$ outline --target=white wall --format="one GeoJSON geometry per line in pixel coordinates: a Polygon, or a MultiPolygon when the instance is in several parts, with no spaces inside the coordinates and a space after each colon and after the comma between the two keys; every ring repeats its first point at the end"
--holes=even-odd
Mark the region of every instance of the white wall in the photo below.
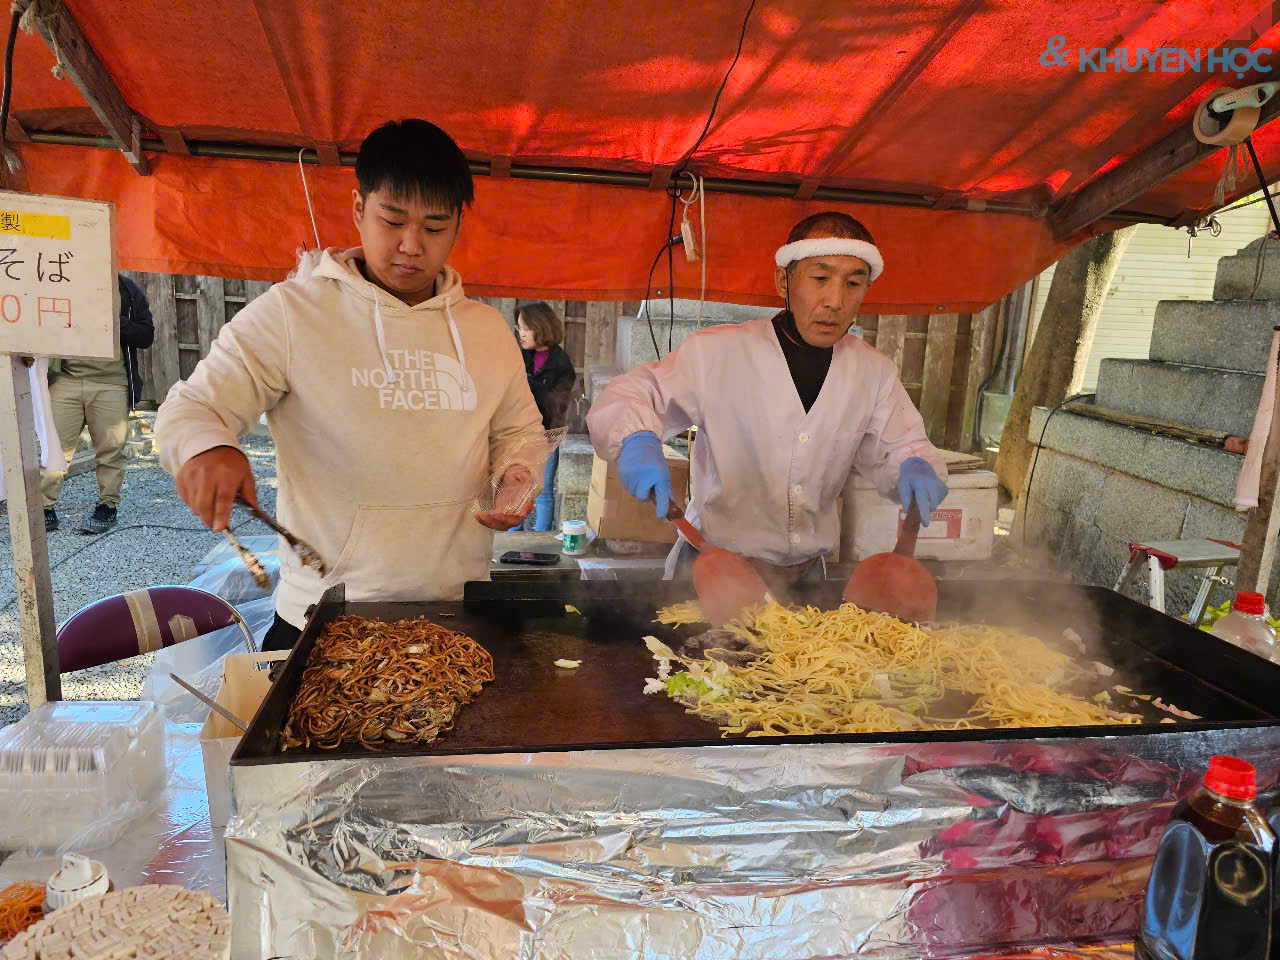
{"type": "MultiPolygon", "coordinates": [[[[1192,242],[1191,257],[1187,257],[1187,231],[1149,224],[1139,225],[1124,254],[1108,294],[1091,349],[1085,379],[1085,389],[1095,389],[1100,360],[1110,357],[1147,359],[1156,305],[1159,300],[1211,300],[1218,258],[1234,254],[1269,228],[1269,215],[1265,202],[1217,215],[1224,229],[1217,239],[1202,231],[1192,242]]],[[[1049,291],[1054,266],[1042,272],[1033,311],[1033,327],[1037,324],[1049,291]]]]}

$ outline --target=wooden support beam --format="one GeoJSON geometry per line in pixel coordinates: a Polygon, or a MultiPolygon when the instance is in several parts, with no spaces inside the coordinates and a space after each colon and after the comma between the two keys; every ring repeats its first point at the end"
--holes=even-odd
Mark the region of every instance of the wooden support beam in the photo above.
{"type": "Polygon", "coordinates": [[[807,202],[812,200],[821,183],[821,179],[817,177],[810,177],[802,180],[795,193],[793,199],[800,202],[807,202]]]}
{"type": "Polygon", "coordinates": [[[341,163],[340,154],[336,143],[316,141],[314,145],[317,155],[318,164],[322,166],[338,167],[341,163]]]}
{"type": "Polygon", "coordinates": [[[190,155],[190,149],[184,137],[178,128],[170,127],[157,128],[157,130],[165,147],[167,153],[181,155],[190,155]]]}
{"type": "Polygon", "coordinates": [[[1192,427],[1158,418],[1139,416],[1115,410],[1084,401],[1074,401],[1063,405],[1063,411],[1156,434],[1222,448],[1230,435],[1224,432],[1192,427]]]}
{"type": "MultiPolygon", "coordinates": [[[[1050,216],[1050,223],[1056,238],[1061,241],[1105,217],[1125,204],[1139,197],[1158,184],[1206,158],[1215,152],[1229,148],[1205,144],[1197,140],[1189,123],[1184,123],[1155,144],[1096,180],[1071,197],[1050,216]]],[[[1274,99],[1261,108],[1258,124],[1259,129],[1280,114],[1280,100],[1274,99]]]]}
{"type": "Polygon", "coordinates": [[[674,167],[667,165],[656,165],[651,169],[649,189],[654,190],[665,191],[670,182],[674,167]]]}
{"type": "Polygon", "coordinates": [[[66,77],[73,82],[118,147],[139,175],[148,175],[151,169],[141,146],[141,124],[136,114],[127,103],[73,16],[63,2],[38,9],[32,19],[36,29],[58,59],[66,77]]]}
{"type": "Polygon", "coordinates": [[[60,671],[53,614],[54,606],[48,548],[41,505],[39,453],[35,423],[35,404],[29,369],[22,357],[0,354],[0,443],[7,494],[19,628],[23,644],[29,706],[33,708],[47,701],[61,699],[60,671]]]}

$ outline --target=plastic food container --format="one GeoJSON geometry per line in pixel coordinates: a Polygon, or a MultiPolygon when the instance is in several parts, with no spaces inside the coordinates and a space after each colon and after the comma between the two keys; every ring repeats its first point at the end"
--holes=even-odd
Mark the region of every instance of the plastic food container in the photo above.
{"type": "Polygon", "coordinates": [[[587,551],[588,545],[587,524],[583,521],[573,521],[565,520],[562,525],[562,554],[572,556],[584,555],[587,551]]]}
{"type": "Polygon", "coordinates": [[[17,723],[0,731],[0,850],[52,850],[74,839],[76,850],[93,850],[107,847],[121,835],[125,826],[159,791],[164,782],[165,742],[162,710],[156,703],[135,701],[113,702],[64,701],[43,704],[17,723]]]}

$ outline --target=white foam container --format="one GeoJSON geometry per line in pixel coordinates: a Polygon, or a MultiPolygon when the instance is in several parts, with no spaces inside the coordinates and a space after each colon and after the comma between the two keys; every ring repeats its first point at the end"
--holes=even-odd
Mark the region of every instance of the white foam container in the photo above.
{"type": "MultiPolygon", "coordinates": [[[[993,551],[998,498],[997,475],[989,471],[975,471],[951,475],[948,480],[949,495],[932,515],[929,527],[921,527],[915,556],[924,559],[951,560],[973,560],[990,559],[993,551]]],[[[845,488],[842,521],[841,556],[859,560],[876,553],[892,551],[896,543],[900,523],[904,516],[899,504],[880,496],[873,483],[855,473],[845,488]]]]}
{"type": "Polygon", "coordinates": [[[23,719],[0,732],[0,850],[51,850],[73,839],[77,850],[101,849],[116,840],[130,819],[161,790],[165,777],[165,743],[163,713],[157,703],[137,701],[64,701],[41,704],[23,719]]]}

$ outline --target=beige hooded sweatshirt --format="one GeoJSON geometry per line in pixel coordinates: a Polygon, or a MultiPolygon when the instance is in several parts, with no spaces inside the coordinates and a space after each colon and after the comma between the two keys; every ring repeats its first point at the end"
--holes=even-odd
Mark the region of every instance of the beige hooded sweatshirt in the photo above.
{"type": "Polygon", "coordinates": [[[156,439],[162,466],[173,475],[192,457],[217,446],[233,446],[265,412],[277,451],[278,520],[319,552],[331,571],[322,579],[281,543],[281,581],[276,597],[277,614],[301,628],[306,610],[328,587],[343,581],[349,600],[459,599],[466,580],[487,580],[493,533],[475,520],[471,504],[503,457],[533,465],[544,444],[541,417],[528,387],[520,348],[499,312],[465,297],[459,275],[447,265],[436,282],[436,296],[411,308],[363,278],[354,260],[363,258],[358,248],[348,251],[326,250],[310,277],[279,282],[225,325],[189,379],[173,385],[157,416],[156,439]]]}

